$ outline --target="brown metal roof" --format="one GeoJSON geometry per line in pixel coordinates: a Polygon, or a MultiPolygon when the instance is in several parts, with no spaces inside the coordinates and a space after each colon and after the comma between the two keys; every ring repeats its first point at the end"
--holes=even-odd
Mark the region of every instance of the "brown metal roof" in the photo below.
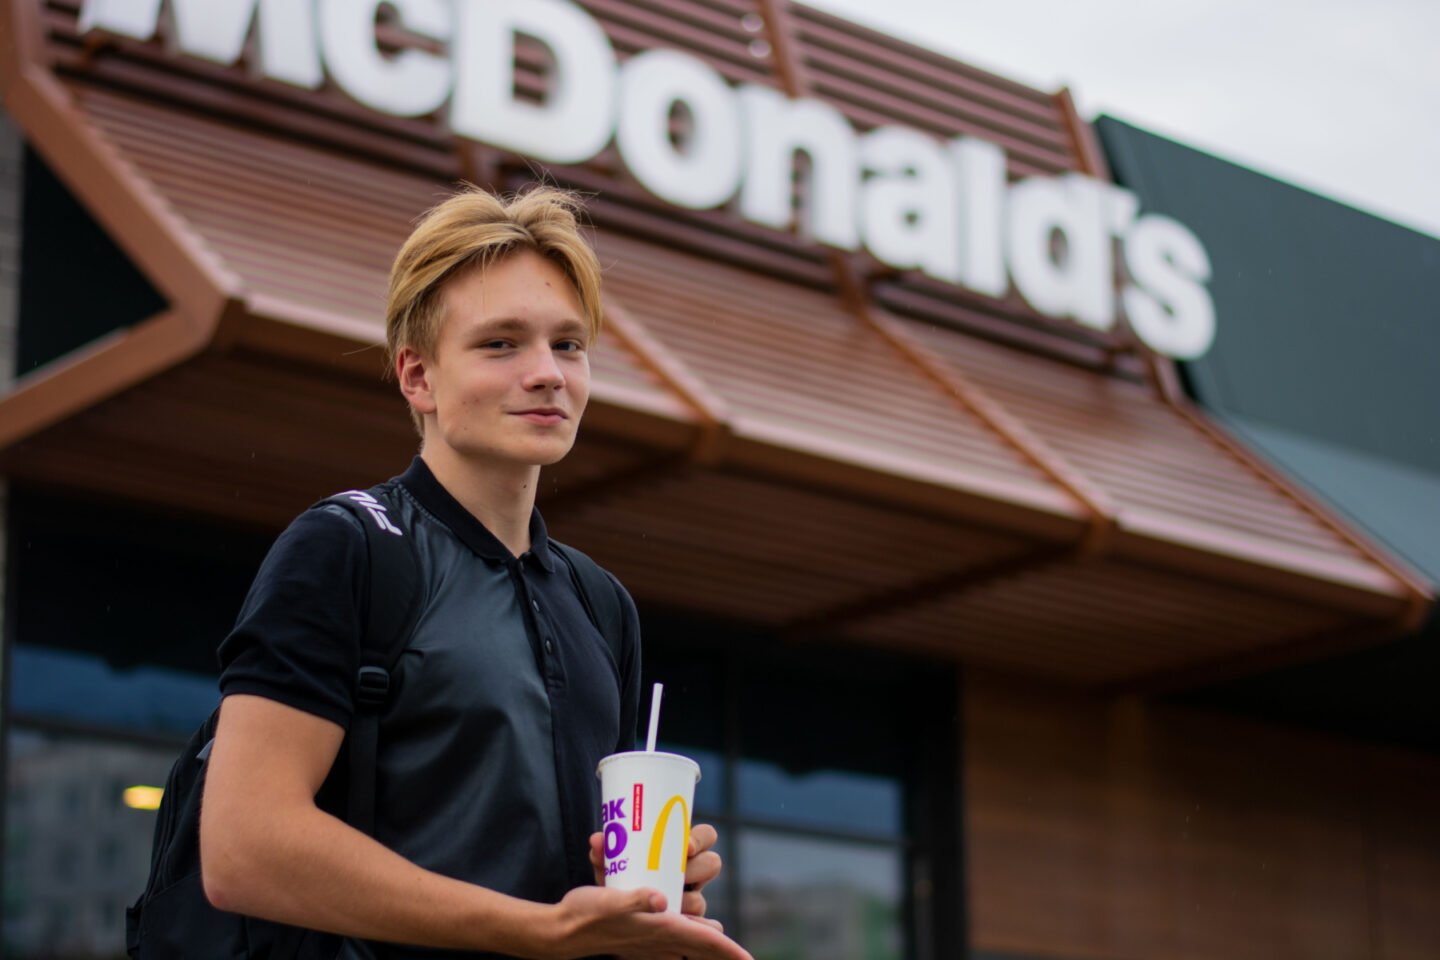
{"type": "MultiPolygon", "coordinates": [[[[1303,652],[1308,639],[1400,629],[1425,611],[1430,597],[1402,567],[1335,521],[1148,378],[1156,367],[1127,340],[1041,319],[1014,301],[992,301],[913,276],[876,273],[865,257],[840,258],[720,212],[666,209],[605,155],[586,166],[552,170],[559,181],[596,191],[597,247],[606,266],[610,332],[594,359],[593,403],[576,453],[546,475],[542,501],[558,535],[594,552],[644,601],[704,611],[768,626],[793,637],[842,637],[1096,683],[1124,683],[1279,648],[1303,652]]],[[[18,478],[89,488],[274,527],[322,493],[393,473],[415,444],[398,398],[378,381],[381,302],[389,260],[414,218],[463,174],[488,171],[502,184],[517,184],[528,168],[474,145],[456,143],[433,120],[395,121],[366,113],[333,91],[313,96],[246,78],[244,71],[166,59],[159,46],[123,42],[88,52],[74,34],[74,1],[0,0],[5,102],[32,142],[173,305],[169,312],[27,377],[0,405],[3,468],[18,478]]],[[[1068,97],[1028,89],[796,5],[735,0],[587,2],[623,53],[649,45],[684,46],[735,78],[782,84],[831,99],[858,123],[899,121],[946,136],[971,132],[1008,145],[1014,173],[1096,168],[1088,131],[1076,127],[1068,97]]]]}

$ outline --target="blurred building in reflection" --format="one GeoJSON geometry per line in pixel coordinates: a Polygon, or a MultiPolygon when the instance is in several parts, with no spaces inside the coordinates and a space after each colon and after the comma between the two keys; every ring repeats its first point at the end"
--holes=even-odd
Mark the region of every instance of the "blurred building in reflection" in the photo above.
{"type": "Polygon", "coordinates": [[[22,956],[112,956],[124,937],[124,909],[144,884],[149,862],[153,814],[128,808],[122,799],[125,788],[140,782],[162,782],[172,751],[18,731],[10,737],[5,848],[6,950],[22,956]]]}

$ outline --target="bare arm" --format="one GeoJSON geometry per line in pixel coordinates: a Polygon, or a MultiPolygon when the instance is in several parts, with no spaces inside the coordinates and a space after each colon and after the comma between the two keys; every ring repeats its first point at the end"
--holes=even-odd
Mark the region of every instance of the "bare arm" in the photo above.
{"type": "Polygon", "coordinates": [[[653,891],[575,890],[557,905],[536,904],[424,870],[315,806],[314,798],[343,743],[343,731],[337,724],[264,698],[237,694],[224,699],[216,740],[209,759],[201,821],[201,861],[206,895],[221,909],[359,938],[458,949],[483,950],[546,960],[602,953],[749,960],[749,955],[709,926],[662,912],[664,898],[653,891]]]}

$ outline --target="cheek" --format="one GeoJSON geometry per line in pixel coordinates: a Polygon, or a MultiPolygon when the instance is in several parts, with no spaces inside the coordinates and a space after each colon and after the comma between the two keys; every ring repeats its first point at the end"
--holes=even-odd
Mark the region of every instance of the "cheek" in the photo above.
{"type": "Polygon", "coordinates": [[[582,412],[588,401],[590,385],[590,371],[588,357],[567,380],[567,388],[571,394],[577,410],[582,412]]]}

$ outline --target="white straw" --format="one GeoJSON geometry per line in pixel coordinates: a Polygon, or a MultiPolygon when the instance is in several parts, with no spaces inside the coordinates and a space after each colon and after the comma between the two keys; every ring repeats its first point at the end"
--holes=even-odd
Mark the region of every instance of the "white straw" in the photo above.
{"type": "Polygon", "coordinates": [[[656,746],[659,720],[663,690],[663,684],[658,682],[653,685],[653,691],[646,750],[654,753],[656,746]]]}

